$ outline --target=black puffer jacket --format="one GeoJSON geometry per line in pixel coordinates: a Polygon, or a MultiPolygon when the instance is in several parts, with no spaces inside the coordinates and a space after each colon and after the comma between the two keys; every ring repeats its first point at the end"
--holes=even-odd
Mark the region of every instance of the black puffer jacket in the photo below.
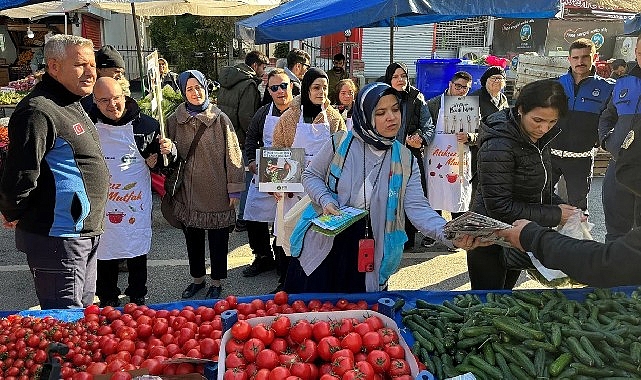
{"type": "Polygon", "coordinates": [[[514,117],[516,110],[506,109],[488,116],[487,126],[482,123],[479,138],[478,169],[479,185],[474,204],[473,211],[509,223],[519,219],[528,219],[549,227],[558,225],[561,219],[561,210],[557,205],[563,201],[552,193],[548,177],[550,162],[550,153],[549,142],[561,131],[555,126],[535,144],[523,133],[514,117]]]}

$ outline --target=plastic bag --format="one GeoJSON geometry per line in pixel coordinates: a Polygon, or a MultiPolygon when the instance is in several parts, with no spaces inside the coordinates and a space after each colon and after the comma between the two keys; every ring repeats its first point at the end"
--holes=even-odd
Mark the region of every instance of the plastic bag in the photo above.
{"type": "MultiPolygon", "coordinates": [[[[531,252],[527,252],[535,268],[526,270],[530,277],[543,285],[554,288],[562,286],[575,285],[581,285],[569,277],[562,271],[546,268],[542,264],[531,252]]],[[[581,221],[582,214],[582,210],[577,210],[577,212],[570,217],[565,224],[556,231],[571,238],[583,240],[594,240],[590,231],[595,225],[585,221],[581,221]]]]}

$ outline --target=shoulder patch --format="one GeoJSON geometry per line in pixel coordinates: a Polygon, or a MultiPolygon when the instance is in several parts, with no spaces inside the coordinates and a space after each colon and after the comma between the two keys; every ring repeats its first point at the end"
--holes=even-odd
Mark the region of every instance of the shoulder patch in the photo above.
{"type": "Polygon", "coordinates": [[[77,123],[72,126],[72,127],[76,135],[80,135],[84,133],[85,131],[85,130],[82,124],[78,123],[77,123]]]}

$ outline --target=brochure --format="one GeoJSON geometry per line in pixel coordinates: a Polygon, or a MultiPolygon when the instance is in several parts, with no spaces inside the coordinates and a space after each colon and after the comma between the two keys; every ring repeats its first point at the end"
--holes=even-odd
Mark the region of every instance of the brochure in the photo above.
{"type": "Polygon", "coordinates": [[[305,156],[305,152],[303,148],[260,148],[257,155],[258,171],[259,192],[300,192],[305,191],[301,182],[302,173],[304,169],[305,156]]]}
{"type": "Polygon", "coordinates": [[[461,235],[468,235],[481,238],[482,240],[491,242],[505,247],[512,248],[511,244],[502,238],[495,235],[494,232],[512,227],[511,225],[483,215],[469,211],[464,214],[448,222],[444,227],[445,236],[449,239],[453,239],[461,235]]]}
{"type": "Polygon", "coordinates": [[[312,220],[312,229],[325,235],[334,236],[338,234],[360,219],[364,217],[369,213],[365,210],[348,206],[344,206],[338,209],[342,213],[339,215],[321,215],[313,219],[312,220]]]}

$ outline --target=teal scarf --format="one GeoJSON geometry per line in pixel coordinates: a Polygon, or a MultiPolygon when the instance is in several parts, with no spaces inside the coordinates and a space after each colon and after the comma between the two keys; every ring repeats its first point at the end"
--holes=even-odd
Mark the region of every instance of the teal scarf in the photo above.
{"type": "MultiPolygon", "coordinates": [[[[403,246],[407,239],[405,231],[405,218],[403,202],[407,182],[412,170],[412,158],[410,152],[395,140],[391,148],[391,173],[389,181],[389,190],[386,214],[383,257],[379,273],[379,284],[384,285],[392,274],[397,270],[402,258],[403,246]]],[[[345,159],[354,135],[350,131],[346,133],[338,132],[331,137],[334,147],[334,156],[330,165],[328,174],[326,178],[326,183],[333,197],[337,200],[337,185],[342,173],[345,159]]],[[[298,257],[301,253],[305,234],[311,226],[311,220],[319,215],[317,207],[311,203],[303,212],[290,238],[292,257],[298,257]]]]}

